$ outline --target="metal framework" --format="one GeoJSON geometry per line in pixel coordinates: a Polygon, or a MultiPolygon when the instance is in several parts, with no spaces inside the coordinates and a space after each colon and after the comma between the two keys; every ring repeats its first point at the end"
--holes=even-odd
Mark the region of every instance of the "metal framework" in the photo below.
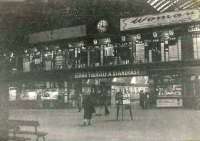
{"type": "Polygon", "coordinates": [[[147,0],[146,2],[152,6],[153,8],[157,10],[157,11],[162,13],[163,12],[178,10],[181,10],[195,8],[199,8],[200,6],[200,0],[147,0]]]}

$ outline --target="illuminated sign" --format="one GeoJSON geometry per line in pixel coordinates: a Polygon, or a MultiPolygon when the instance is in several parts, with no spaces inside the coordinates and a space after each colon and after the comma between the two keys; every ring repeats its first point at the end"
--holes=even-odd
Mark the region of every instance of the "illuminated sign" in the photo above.
{"type": "Polygon", "coordinates": [[[37,92],[35,91],[30,90],[26,90],[22,92],[20,96],[21,100],[37,100],[37,92]]]}
{"type": "Polygon", "coordinates": [[[136,70],[120,70],[116,71],[107,71],[91,72],[75,72],[74,77],[78,79],[81,78],[102,78],[113,77],[128,76],[135,76],[142,75],[146,75],[147,73],[146,71],[136,70]]]}
{"type": "Polygon", "coordinates": [[[161,26],[165,25],[178,24],[184,23],[195,22],[200,21],[200,10],[196,9],[192,9],[194,10],[186,10],[180,11],[170,12],[154,15],[148,15],[139,17],[135,17],[127,18],[120,19],[120,30],[123,31],[137,29],[148,28],[161,26]]]}

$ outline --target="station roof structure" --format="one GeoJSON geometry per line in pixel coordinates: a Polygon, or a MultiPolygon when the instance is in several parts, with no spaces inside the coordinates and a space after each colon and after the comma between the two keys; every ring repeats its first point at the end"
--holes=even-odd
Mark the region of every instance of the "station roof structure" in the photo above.
{"type": "Polygon", "coordinates": [[[168,11],[181,10],[195,8],[199,8],[200,6],[200,0],[147,0],[146,2],[159,12],[162,12],[160,13],[168,11]]]}

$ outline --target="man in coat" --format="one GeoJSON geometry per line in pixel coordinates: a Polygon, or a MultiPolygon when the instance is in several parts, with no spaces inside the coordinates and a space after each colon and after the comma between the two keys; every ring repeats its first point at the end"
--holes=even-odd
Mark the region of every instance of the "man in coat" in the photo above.
{"type": "Polygon", "coordinates": [[[83,100],[84,115],[84,125],[91,125],[92,114],[95,113],[94,102],[92,95],[91,94],[89,95],[85,95],[84,99],[83,100]]]}

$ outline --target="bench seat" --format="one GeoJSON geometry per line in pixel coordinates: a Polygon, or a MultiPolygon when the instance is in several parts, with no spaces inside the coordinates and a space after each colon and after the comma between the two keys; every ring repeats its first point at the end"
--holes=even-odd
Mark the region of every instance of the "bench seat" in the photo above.
{"type": "Polygon", "coordinates": [[[32,138],[23,137],[13,136],[9,136],[8,139],[8,141],[30,141],[31,139],[32,138]]]}
{"type": "MultiPolygon", "coordinates": [[[[17,135],[21,134],[22,135],[35,135],[37,137],[37,141],[40,139],[38,138],[40,138],[44,139],[42,140],[45,141],[45,136],[49,133],[38,131],[36,132],[32,131],[26,131],[20,130],[18,131],[10,131],[14,134],[17,135]]],[[[25,139],[24,141],[26,141],[25,139]]]]}
{"type": "Polygon", "coordinates": [[[40,136],[45,136],[49,133],[38,131],[37,132],[31,131],[26,131],[21,130],[14,132],[17,134],[23,134],[36,135],[42,137],[40,136]]]}

